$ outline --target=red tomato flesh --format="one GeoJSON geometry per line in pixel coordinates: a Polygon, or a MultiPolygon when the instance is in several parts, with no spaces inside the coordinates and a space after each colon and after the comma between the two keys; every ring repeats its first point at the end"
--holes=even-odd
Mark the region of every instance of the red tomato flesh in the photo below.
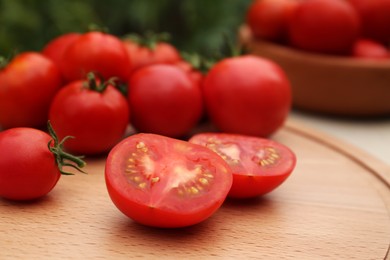
{"type": "Polygon", "coordinates": [[[135,221],[144,225],[167,228],[183,227],[196,224],[210,217],[221,205],[229,192],[232,182],[232,175],[229,167],[223,159],[207,148],[176,139],[154,134],[137,134],[124,139],[111,150],[106,161],[105,178],[108,191],[113,203],[126,215],[135,221]]]}
{"type": "Polygon", "coordinates": [[[255,137],[240,135],[216,133],[202,133],[193,136],[189,141],[193,143],[205,146],[221,156],[227,162],[231,168],[233,173],[233,184],[228,196],[234,198],[248,198],[263,195],[272,191],[285,181],[294,169],[296,162],[295,154],[287,147],[273,140],[255,137]]]}

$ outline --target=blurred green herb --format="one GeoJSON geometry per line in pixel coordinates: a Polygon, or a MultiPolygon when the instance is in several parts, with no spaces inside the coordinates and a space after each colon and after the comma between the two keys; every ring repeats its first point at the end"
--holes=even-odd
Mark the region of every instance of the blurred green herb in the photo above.
{"type": "Polygon", "coordinates": [[[181,50],[188,52],[196,52],[211,56],[225,46],[222,33],[228,32],[229,36],[235,39],[239,25],[243,23],[246,10],[252,0],[112,0],[108,2],[101,0],[69,0],[65,1],[51,0],[0,0],[0,53],[9,53],[16,49],[20,51],[33,50],[41,50],[49,40],[63,33],[72,32],[86,32],[90,24],[95,24],[109,28],[110,33],[121,36],[131,33],[143,34],[147,31],[160,32],[168,32],[172,37],[170,42],[181,50]]]}

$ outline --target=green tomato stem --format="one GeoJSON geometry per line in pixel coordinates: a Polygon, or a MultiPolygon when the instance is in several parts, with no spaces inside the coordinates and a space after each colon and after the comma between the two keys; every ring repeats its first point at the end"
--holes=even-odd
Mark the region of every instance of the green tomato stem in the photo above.
{"type": "Polygon", "coordinates": [[[9,61],[9,60],[2,56],[0,56],[0,69],[3,69],[8,65],[9,61]]]}
{"type": "Polygon", "coordinates": [[[170,34],[165,32],[161,33],[155,33],[151,31],[147,31],[144,35],[134,34],[130,34],[125,36],[125,39],[128,39],[133,42],[139,44],[137,45],[143,46],[153,51],[154,51],[156,47],[159,42],[166,42],[170,40],[170,34]]]}
{"type": "Polygon", "coordinates": [[[47,124],[48,131],[52,138],[53,139],[49,141],[48,146],[48,147],[51,153],[52,152],[55,157],[56,161],[56,163],[61,174],[66,175],[73,175],[73,173],[67,172],[63,170],[63,166],[68,166],[73,168],[80,172],[85,173],[81,168],[85,167],[86,163],[83,159],[82,161],[83,156],[75,156],[71,154],[64,151],[63,146],[64,142],[70,138],[74,138],[72,136],[68,136],[66,137],[61,141],[59,141],[58,137],[53,128],[49,120],[47,124]]]}
{"type": "Polygon", "coordinates": [[[95,73],[91,72],[90,71],[87,75],[87,81],[86,88],[90,89],[91,90],[96,91],[100,93],[103,93],[109,85],[116,86],[116,82],[114,82],[118,79],[114,77],[106,81],[104,81],[103,77],[102,77],[98,75],[98,79],[95,73]]]}

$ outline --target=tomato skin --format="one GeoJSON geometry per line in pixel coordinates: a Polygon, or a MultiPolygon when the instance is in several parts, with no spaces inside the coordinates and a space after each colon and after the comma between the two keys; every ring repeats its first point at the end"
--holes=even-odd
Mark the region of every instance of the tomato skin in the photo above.
{"type": "Polygon", "coordinates": [[[237,174],[233,174],[233,184],[231,189],[229,192],[228,197],[233,198],[251,198],[266,195],[274,190],[280,185],[288,178],[290,173],[280,174],[282,175],[272,176],[256,176],[237,174]]]}
{"type": "Polygon", "coordinates": [[[124,82],[128,79],[131,69],[131,64],[124,45],[120,39],[112,35],[99,32],[90,32],[84,34],[79,37],[72,43],[65,50],[60,68],[65,79],[69,82],[76,80],[84,79],[86,74],[92,71],[101,75],[106,80],[115,77],[124,82]]]}
{"type": "Polygon", "coordinates": [[[111,150],[107,158],[105,170],[105,177],[107,189],[111,199],[120,211],[137,222],[144,225],[165,228],[174,228],[194,225],[207,219],[221,206],[232,184],[232,177],[230,169],[226,163],[216,154],[204,147],[168,137],[152,134],[135,134],[124,139],[111,150]],[[207,178],[207,181],[200,182],[202,178],[207,178]]]}
{"type": "Polygon", "coordinates": [[[45,45],[45,46],[42,50],[42,54],[53,61],[59,68],[63,58],[63,55],[68,46],[74,42],[75,40],[79,38],[81,34],[79,33],[75,33],[71,32],[73,33],[69,33],[61,35],[53,39],[45,45]]]}
{"type": "Polygon", "coordinates": [[[384,45],[379,42],[373,40],[367,39],[360,39],[355,42],[355,43],[352,50],[352,56],[358,58],[371,59],[382,60],[386,60],[390,58],[390,51],[384,45]]]}
{"type": "Polygon", "coordinates": [[[202,115],[203,102],[201,90],[197,84],[182,70],[172,65],[163,65],[159,64],[145,67],[138,70],[134,73],[129,82],[128,99],[132,113],[131,123],[139,132],[146,132],[164,135],[172,137],[181,137],[187,134],[199,121],[202,115]]]}
{"type": "Polygon", "coordinates": [[[246,16],[246,21],[252,32],[255,37],[258,38],[274,41],[282,41],[286,40],[287,36],[287,30],[290,17],[299,4],[299,0],[257,0],[252,2],[248,9],[246,16]]]}
{"type": "Polygon", "coordinates": [[[199,133],[190,138],[189,142],[201,145],[207,147],[221,156],[229,165],[233,174],[233,183],[228,195],[228,197],[235,198],[249,198],[264,195],[274,190],[280,185],[289,177],[296,165],[296,156],[289,148],[273,140],[249,136],[220,133],[199,133]]]}
{"type": "Polygon", "coordinates": [[[292,15],[289,24],[289,34],[290,44],[295,47],[308,51],[330,54],[348,54],[354,42],[356,41],[360,34],[361,22],[357,12],[348,2],[337,0],[307,0],[300,4],[292,15]]]}
{"type": "Polygon", "coordinates": [[[74,136],[74,139],[69,139],[63,146],[68,150],[80,154],[96,154],[105,153],[115,145],[124,135],[129,122],[129,115],[130,113],[126,99],[116,88],[110,85],[101,93],[84,87],[85,81],[75,81],[63,87],[55,97],[50,108],[49,118],[60,139],[66,136],[74,136]]]}
{"type": "Polygon", "coordinates": [[[61,75],[54,63],[50,60],[39,53],[33,52],[26,52],[18,55],[4,68],[0,70],[0,125],[3,129],[17,127],[34,127],[38,128],[44,126],[47,122],[50,103],[52,99],[61,86],[61,75]]]}
{"type": "Polygon", "coordinates": [[[47,133],[37,129],[20,127],[22,128],[14,128],[6,130],[0,133],[0,150],[4,151],[0,157],[0,197],[13,200],[31,200],[39,198],[45,195],[51,191],[59,180],[61,174],[55,162],[54,155],[48,150],[48,144],[51,138],[47,133]]]}
{"type": "Polygon", "coordinates": [[[362,36],[366,38],[372,39],[380,42],[388,46],[390,43],[390,1],[386,0],[348,0],[355,8],[359,14],[361,18],[362,22],[362,36]]]}
{"type": "Polygon", "coordinates": [[[172,45],[168,43],[162,42],[157,42],[155,48],[151,49],[145,46],[143,46],[130,40],[125,40],[124,44],[132,64],[133,71],[140,68],[150,65],[157,64],[172,64],[177,62],[181,60],[180,52],[172,45]]]}
{"type": "Polygon", "coordinates": [[[288,115],[291,105],[291,89],[290,84],[283,70],[276,64],[270,60],[250,55],[224,59],[215,65],[206,76],[203,85],[203,92],[207,110],[208,116],[218,129],[224,132],[234,133],[266,137],[278,130],[283,124],[288,115]]]}
{"type": "Polygon", "coordinates": [[[191,64],[183,60],[181,60],[173,64],[188,74],[191,79],[201,88],[202,86],[204,77],[202,73],[198,70],[194,68],[193,67],[191,64]]]}

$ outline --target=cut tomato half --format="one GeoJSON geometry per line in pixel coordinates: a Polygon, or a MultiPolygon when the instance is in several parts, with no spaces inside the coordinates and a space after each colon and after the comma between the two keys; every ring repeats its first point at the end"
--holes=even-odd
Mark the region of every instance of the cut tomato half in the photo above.
{"type": "Polygon", "coordinates": [[[236,198],[245,198],[263,195],[272,191],[287,179],[295,167],[296,163],[296,156],[289,148],[273,140],[249,136],[231,134],[215,133],[202,133],[193,136],[189,142],[205,146],[221,156],[229,165],[233,173],[233,184],[228,196],[236,198]]]}
{"type": "Polygon", "coordinates": [[[225,161],[212,151],[202,146],[179,140],[155,134],[137,134],[128,137],[119,143],[112,149],[107,158],[105,170],[105,180],[110,197],[119,210],[135,221],[144,225],[167,228],[188,226],[196,224],[210,217],[223,203],[232,185],[232,174],[230,168],[225,161]]]}

